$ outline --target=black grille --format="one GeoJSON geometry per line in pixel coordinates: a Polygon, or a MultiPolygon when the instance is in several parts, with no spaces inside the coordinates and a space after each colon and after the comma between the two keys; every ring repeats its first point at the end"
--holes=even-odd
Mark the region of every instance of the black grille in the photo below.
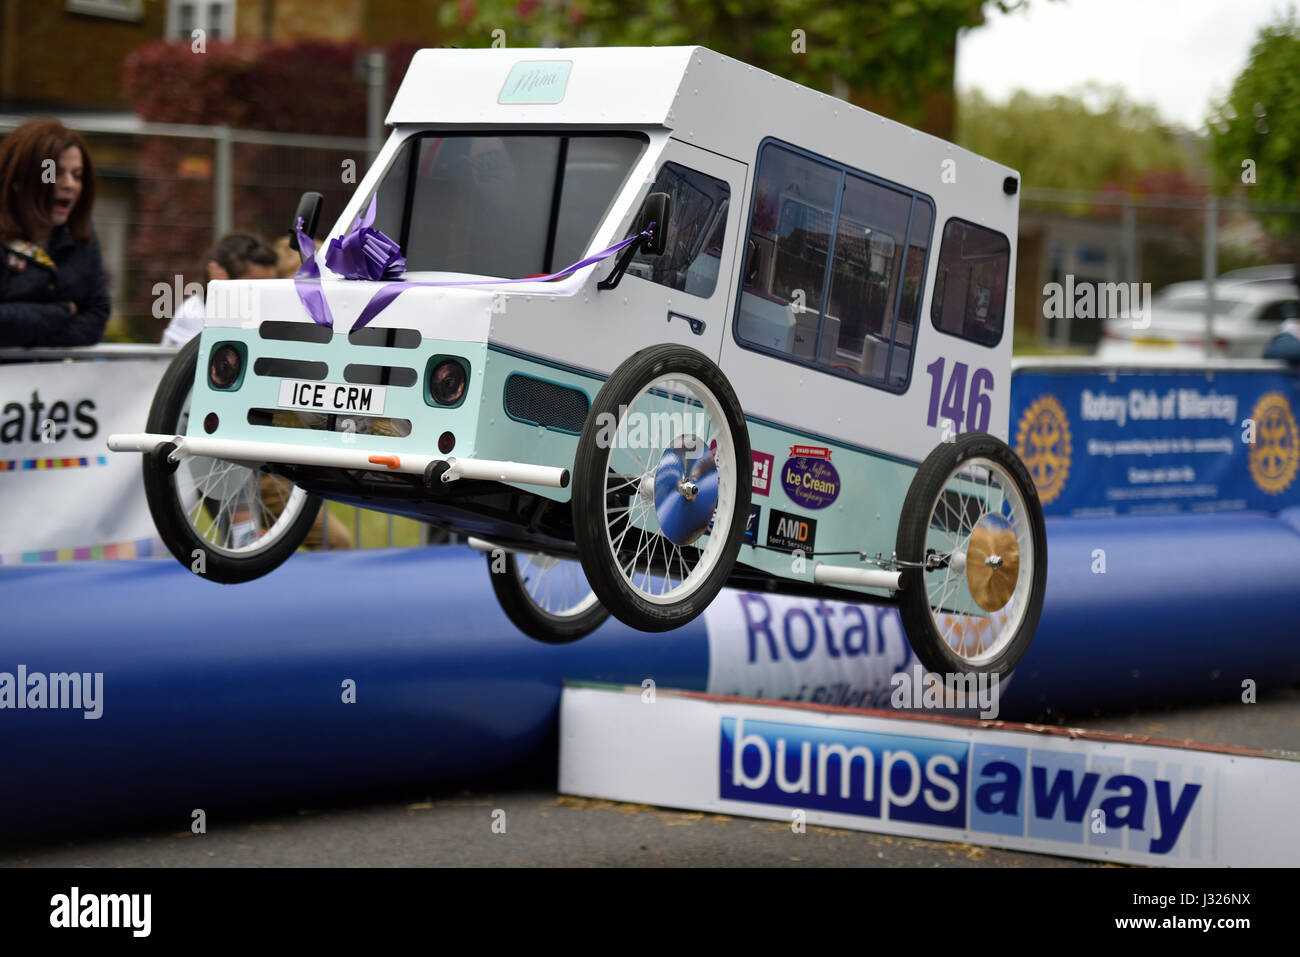
{"type": "Polygon", "coordinates": [[[504,403],[507,414],[518,420],[573,434],[580,433],[589,411],[589,400],[584,392],[516,373],[506,379],[504,403]]]}
{"type": "Polygon", "coordinates": [[[349,332],[348,337],[350,344],[357,345],[411,349],[418,348],[422,342],[421,334],[416,330],[411,329],[367,326],[361,329],[349,332]]]}
{"type": "Polygon", "coordinates": [[[348,364],[344,371],[344,380],[350,383],[407,387],[414,385],[418,377],[415,369],[407,367],[396,367],[360,364],[348,364]]]}
{"type": "Polygon", "coordinates": [[[333,334],[331,329],[313,322],[299,321],[275,321],[269,320],[261,323],[259,327],[260,338],[288,341],[322,343],[330,342],[333,334]]]}
{"type": "Polygon", "coordinates": [[[325,362],[266,357],[255,359],[254,370],[255,375],[263,376],[308,380],[322,380],[326,378],[328,368],[325,362]]]}

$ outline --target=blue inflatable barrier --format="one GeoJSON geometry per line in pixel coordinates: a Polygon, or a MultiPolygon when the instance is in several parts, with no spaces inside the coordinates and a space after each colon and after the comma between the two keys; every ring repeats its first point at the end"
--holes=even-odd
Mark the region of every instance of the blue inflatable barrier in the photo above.
{"type": "MultiPolygon", "coordinates": [[[[722,642],[744,663],[763,648],[748,618],[712,615],[673,632],[646,635],[613,621],[571,646],[542,646],[517,632],[496,605],[483,556],[463,548],[299,554],[262,581],[223,587],[201,580],[170,560],[0,567],[0,697],[5,673],[30,675],[88,674],[82,708],[0,708],[0,759],[6,774],[0,793],[0,839],[26,838],[138,812],[186,830],[192,811],[275,806],[465,780],[549,759],[562,681],[569,679],[725,691],[710,652],[722,642]]],[[[1164,703],[1177,698],[1237,693],[1246,677],[1263,687],[1300,682],[1295,642],[1300,618],[1300,533],[1286,522],[1260,515],[1050,521],[1047,601],[1036,639],[1003,696],[1002,719],[1164,703]]],[[[911,663],[892,609],[873,611],[856,660],[844,641],[828,656],[786,655],[764,693],[771,697],[802,697],[812,669],[850,669],[874,654],[878,689],[911,663]]],[[[815,600],[808,603],[807,648],[814,642],[815,600]]],[[[748,604],[725,591],[716,603],[748,604]]]]}

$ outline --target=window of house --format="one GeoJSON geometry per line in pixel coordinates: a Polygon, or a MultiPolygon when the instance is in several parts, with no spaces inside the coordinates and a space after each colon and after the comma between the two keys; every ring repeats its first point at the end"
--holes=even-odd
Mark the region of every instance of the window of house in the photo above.
{"type": "Polygon", "coordinates": [[[203,29],[206,40],[230,40],[234,37],[235,0],[168,0],[165,34],[168,40],[191,41],[195,29],[203,29]]]}
{"type": "Polygon", "coordinates": [[[672,201],[665,253],[657,257],[638,253],[630,263],[628,273],[668,287],[706,298],[712,295],[717,284],[730,196],[729,186],[725,182],[670,161],[661,168],[650,191],[667,193],[672,201]]]}
{"type": "Polygon", "coordinates": [[[1002,339],[1010,253],[1008,238],[1000,233],[959,219],[950,219],[945,225],[940,249],[931,314],[935,329],[987,346],[995,345],[1002,339]]]}
{"type": "Polygon", "coordinates": [[[915,192],[775,142],[767,142],[760,150],[736,325],[737,338],[747,346],[893,390],[905,388],[910,372],[912,350],[934,210],[929,200],[915,192]]]}

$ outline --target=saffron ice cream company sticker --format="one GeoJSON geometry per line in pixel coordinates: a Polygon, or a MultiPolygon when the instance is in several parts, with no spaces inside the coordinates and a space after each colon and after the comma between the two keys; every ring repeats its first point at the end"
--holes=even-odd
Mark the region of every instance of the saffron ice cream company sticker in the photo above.
{"type": "Polygon", "coordinates": [[[781,481],[788,497],[797,504],[809,509],[821,509],[829,506],[836,501],[840,492],[841,481],[836,469],[831,463],[831,449],[824,447],[795,445],[790,447],[790,456],[781,468],[781,481]]]}

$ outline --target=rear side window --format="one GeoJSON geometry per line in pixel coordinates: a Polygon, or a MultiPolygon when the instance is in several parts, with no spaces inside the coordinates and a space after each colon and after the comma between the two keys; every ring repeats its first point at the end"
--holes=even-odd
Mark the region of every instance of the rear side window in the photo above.
{"type": "Polygon", "coordinates": [[[940,331],[986,346],[995,345],[1002,339],[1010,252],[1008,239],[1002,234],[963,220],[951,219],[945,225],[942,237],[931,312],[933,325],[940,331]]]}
{"type": "Polygon", "coordinates": [[[706,298],[712,295],[717,283],[730,196],[729,186],[725,182],[670,161],[661,168],[650,191],[667,193],[672,198],[666,250],[662,256],[649,256],[638,253],[631,262],[628,273],[668,287],[706,298]]]}

